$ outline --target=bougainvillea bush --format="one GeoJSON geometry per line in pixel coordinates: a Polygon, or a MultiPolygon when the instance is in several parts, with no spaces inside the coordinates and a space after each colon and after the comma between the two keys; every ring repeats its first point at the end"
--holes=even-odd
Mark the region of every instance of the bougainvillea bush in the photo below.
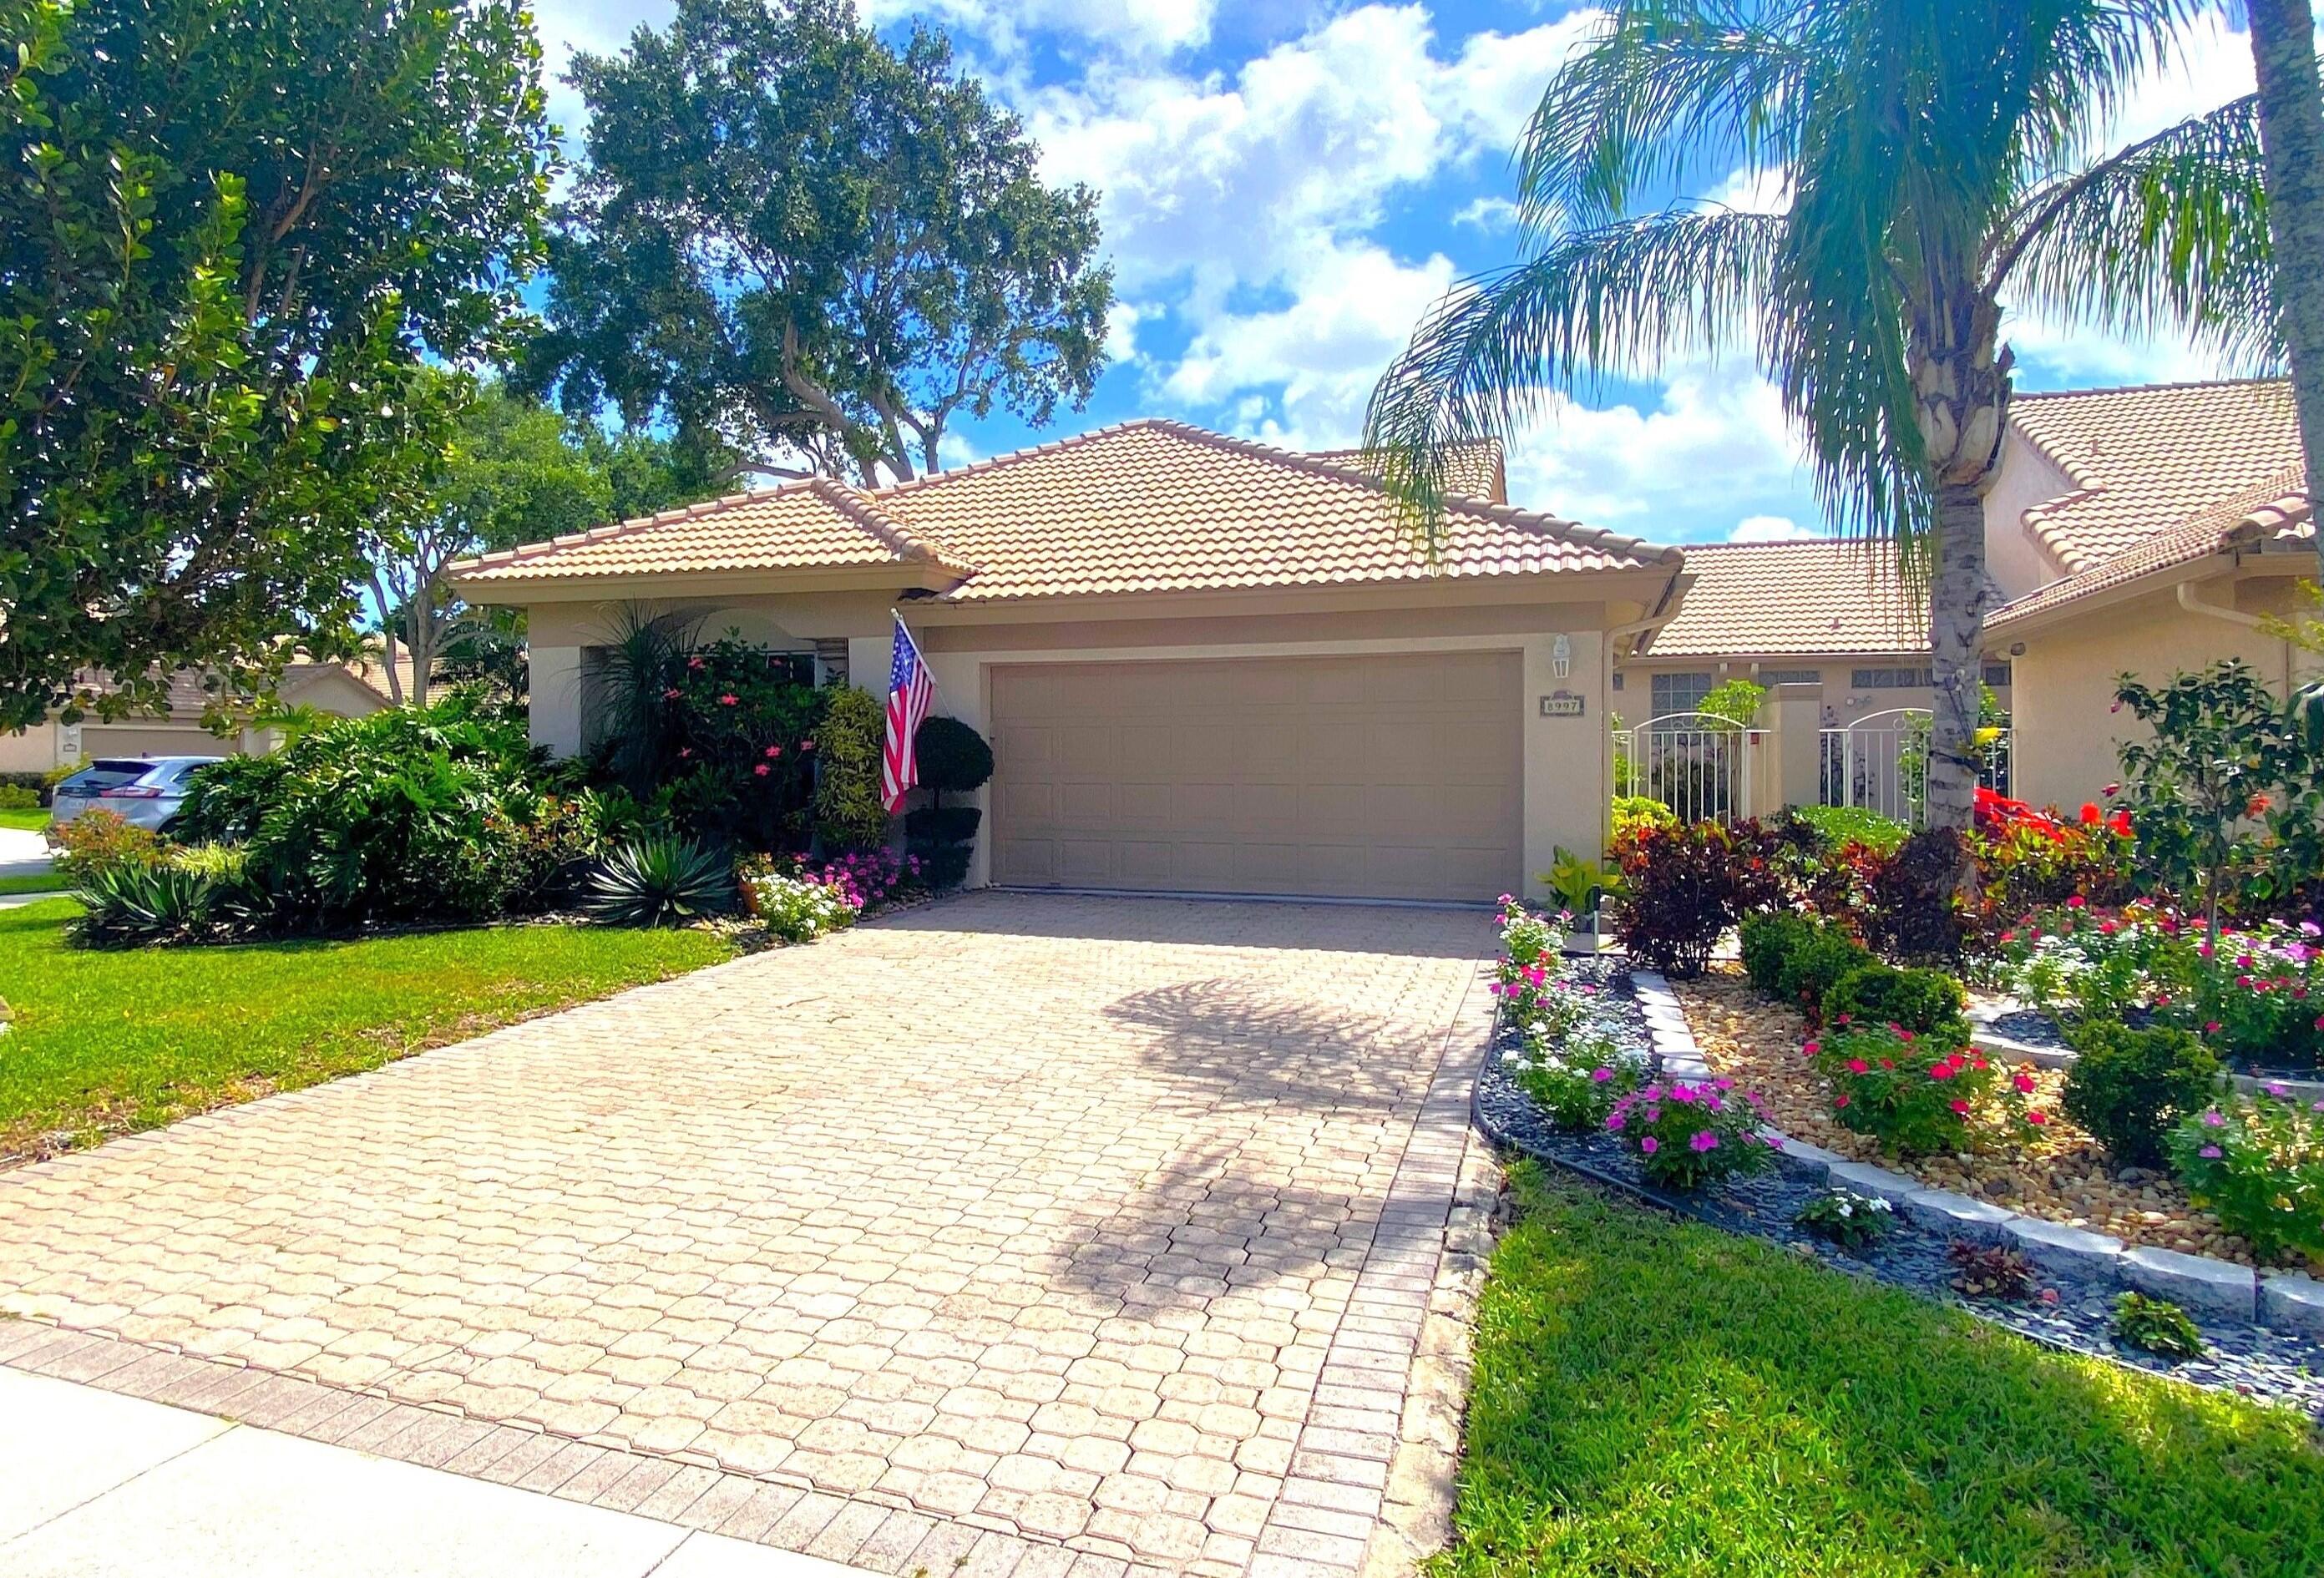
{"type": "Polygon", "coordinates": [[[1759,1100],[1755,1094],[1737,1090],[1732,1081],[1722,1076],[1707,1081],[1655,1080],[1618,1099],[1605,1120],[1605,1127],[1635,1157],[1647,1183],[1691,1191],[1731,1177],[1754,1175],[1772,1165],[1776,1143],[1760,1132],[1765,1121],[1759,1100]]]}
{"type": "Polygon", "coordinates": [[[2324,1259],[2324,1103],[2295,1100],[2286,1086],[2273,1084],[2258,1094],[2209,1105],[2181,1124],[2169,1142],[2174,1167],[2193,1199],[2213,1210],[2226,1227],[2247,1239],[2262,1260],[2278,1260],[2289,1254],[2324,1259]]]}
{"type": "MultiPolygon", "coordinates": [[[[1869,1026],[1835,1021],[1821,1038],[1806,1042],[1802,1051],[1831,1085],[1835,1117],[1845,1128],[1873,1138],[1894,1155],[1914,1157],[1958,1151],[1970,1145],[1973,1127],[1992,1118],[2034,1087],[2033,1078],[2022,1071],[2007,1078],[1977,1048],[1890,1025],[1869,1026]]],[[[2024,1121],[2037,1127],[2048,1121],[2046,1112],[2026,1112],[2024,1121]]]]}

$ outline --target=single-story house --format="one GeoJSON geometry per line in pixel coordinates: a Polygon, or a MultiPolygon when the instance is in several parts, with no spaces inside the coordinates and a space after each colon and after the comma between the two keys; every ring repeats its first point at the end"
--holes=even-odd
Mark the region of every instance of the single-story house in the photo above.
{"type": "Polygon", "coordinates": [[[1674,608],[1684,584],[1679,552],[1487,498],[1453,501],[1438,556],[1424,553],[1379,484],[1347,457],[1293,454],[1169,420],[1130,422],[875,491],[816,478],[473,559],[453,572],[462,597],[527,609],[534,738],[561,752],[584,750],[597,729],[587,677],[621,604],[643,604],[816,659],[817,672],[885,687],[892,608],[907,621],[937,681],[936,705],[991,739],[998,764],[970,881],[1030,887],[1478,900],[1525,885],[1563,846],[1595,853],[1606,835],[1609,663],[1616,645],[1674,608]]]}
{"type": "MultiPolygon", "coordinates": [[[[1627,654],[1617,654],[1613,708],[1632,726],[1692,711],[1711,687],[1731,678],[1748,678],[1764,686],[1806,684],[1820,687],[1821,720],[1827,728],[1841,728],[1903,708],[1928,709],[1932,699],[1925,596],[1914,593],[1894,571],[1893,551],[1886,544],[1826,539],[1687,544],[1681,547],[1691,581],[1674,618],[1638,637],[1627,654]]],[[[2006,662],[1987,662],[1984,678],[2006,706],[2012,676],[2006,662]]]]}
{"type": "Polygon", "coordinates": [[[2111,709],[2117,676],[2128,672],[2153,683],[2235,655],[2284,691],[2310,676],[2317,660],[2258,629],[2259,617],[2299,610],[2298,584],[2317,575],[2313,520],[2290,386],[2284,380],[2237,380],[2015,396],[1997,482],[1987,503],[1989,570],[2003,601],[1985,624],[1987,658],[2012,664],[2015,792],[2038,803],[2078,804],[2118,774],[2117,748],[2135,721],[2111,709]]]}
{"type": "MultiPolygon", "coordinates": [[[[204,727],[204,712],[217,698],[202,672],[186,669],[171,674],[164,712],[104,721],[93,715],[70,725],[51,718],[23,730],[0,734],[0,772],[43,772],[87,759],[107,756],[262,754],[280,743],[280,731],[245,724],[225,735],[204,727]]],[[[365,716],[391,705],[383,672],[374,663],[295,661],[287,666],[276,698],[284,708],[306,706],[333,716],[365,716]]],[[[102,675],[89,674],[81,677],[81,687],[96,694],[109,687],[102,675]]]]}

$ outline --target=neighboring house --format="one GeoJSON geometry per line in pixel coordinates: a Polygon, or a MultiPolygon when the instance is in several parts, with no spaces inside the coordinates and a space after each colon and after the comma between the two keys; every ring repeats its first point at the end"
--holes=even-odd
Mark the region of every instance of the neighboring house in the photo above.
{"type": "Polygon", "coordinates": [[[1488,500],[1455,501],[1437,561],[1423,554],[1377,482],[1342,457],[1294,455],[1166,420],[1132,422],[874,492],[815,479],[470,560],[452,572],[464,599],[527,608],[534,738],[563,752],[581,751],[595,728],[587,673],[622,603],[646,603],[800,654],[878,690],[889,671],[890,608],[902,611],[939,686],[936,705],[988,734],[998,762],[971,881],[1027,886],[1478,900],[1523,886],[1562,845],[1595,853],[1605,835],[1609,660],[1615,641],[1665,611],[1683,582],[1677,551],[1488,500]]]}
{"type": "MultiPolygon", "coordinates": [[[[65,724],[51,719],[26,730],[0,734],[0,772],[41,772],[85,759],[109,756],[170,755],[218,756],[267,752],[280,743],[280,731],[244,725],[224,736],[203,727],[203,712],[215,697],[199,672],[189,669],[171,675],[166,714],[138,714],[115,721],[101,721],[93,714],[78,724],[65,724]]],[[[286,669],[276,699],[284,709],[308,706],[332,716],[362,716],[389,706],[384,673],[373,663],[292,662],[286,669]]],[[[82,682],[94,691],[106,687],[100,677],[89,676],[82,682]]]]}
{"type": "MultiPolygon", "coordinates": [[[[1633,727],[1693,710],[1707,692],[1725,679],[1743,677],[1762,685],[1809,684],[1820,687],[1824,726],[1840,729],[1902,708],[1927,709],[1931,697],[1925,599],[1896,576],[1887,545],[1814,539],[1762,542],[1689,544],[1682,548],[1691,582],[1673,619],[1639,637],[1634,651],[1616,659],[1613,708],[1633,727]]],[[[2005,663],[1987,663],[1984,678],[2007,704],[2011,674],[2005,663]]]]}
{"type": "Polygon", "coordinates": [[[2079,804],[2118,775],[2117,746],[2135,724],[2111,709],[2117,676],[2128,671],[2152,683],[2236,655],[2281,689],[2303,678],[2316,660],[2257,630],[2257,616],[2294,611],[2298,581],[2316,576],[2313,528],[2290,386],[2282,380],[2253,380],[2016,395],[1997,484],[1987,503],[1989,569],[2004,602],[1985,623],[1987,656],[2013,665],[2015,792],[2037,803],[2079,804]]]}

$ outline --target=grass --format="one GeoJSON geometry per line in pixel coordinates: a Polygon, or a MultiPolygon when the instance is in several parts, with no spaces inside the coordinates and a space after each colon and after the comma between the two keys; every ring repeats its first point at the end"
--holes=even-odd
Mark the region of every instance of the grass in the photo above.
{"type": "Polygon", "coordinates": [[[2324,1573],[2324,1459],[2301,1417],[2048,1351],[1944,1306],[1799,1260],[1774,1246],[1659,1217],[1523,1163],[1512,1174],[1520,1218],[1498,1248],[1482,1302],[1454,1546],[1434,1563],[1436,1578],[1904,1578],[1906,1574],[2252,1578],[2324,1573]]]}
{"type": "Polygon", "coordinates": [[[43,831],[48,826],[52,813],[47,808],[0,808],[0,827],[35,832],[43,831]]]}
{"type": "Polygon", "coordinates": [[[0,877],[0,896],[15,894],[60,891],[69,886],[62,878],[53,873],[39,873],[28,875],[0,877]]]}
{"type": "Polygon", "coordinates": [[[171,949],[80,950],[66,945],[64,923],[78,910],[70,900],[0,909],[0,976],[15,1023],[0,1045],[0,1154],[22,1150],[40,1135],[68,1130],[87,1138],[161,1124],[189,1113],[353,1073],[528,1016],[692,970],[732,956],[732,945],[712,934],[548,925],[469,929],[341,941],[304,940],[171,949]]]}

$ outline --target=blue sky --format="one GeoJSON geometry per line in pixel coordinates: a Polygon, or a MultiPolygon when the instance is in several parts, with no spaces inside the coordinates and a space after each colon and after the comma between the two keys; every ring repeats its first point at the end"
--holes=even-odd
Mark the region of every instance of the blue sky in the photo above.
{"type": "MultiPolygon", "coordinates": [[[[1027,120],[1052,176],[1099,189],[1120,304],[1111,331],[1115,357],[1085,412],[1064,412],[1045,434],[1000,418],[958,432],[952,458],[964,460],[1137,415],[1166,415],[1297,448],[1353,443],[1370,385],[1426,307],[1460,276],[1511,261],[1508,152],[1543,84],[1594,17],[1573,4],[1351,4],[1344,0],[857,0],[882,27],[922,16],[948,29],[964,62],[1027,120]]],[[[1509,468],[1512,502],[1667,541],[1812,533],[1820,519],[1770,389],[1746,361],[1673,366],[1655,383],[1612,385],[1563,408],[1515,446],[1509,468]]],[[[2218,370],[2179,346],[2125,342],[2059,325],[2017,320],[2009,328],[2025,389],[2202,377],[2218,370]]],[[[2248,42],[2210,20],[2190,36],[2188,69],[2144,87],[2116,137],[2136,136],[2250,90],[2248,42]]],[[[535,0],[553,75],[573,49],[611,50],[637,24],[666,20],[669,0],[535,0]]],[[[555,86],[551,113],[569,129],[583,113],[570,89],[555,86]]]]}

